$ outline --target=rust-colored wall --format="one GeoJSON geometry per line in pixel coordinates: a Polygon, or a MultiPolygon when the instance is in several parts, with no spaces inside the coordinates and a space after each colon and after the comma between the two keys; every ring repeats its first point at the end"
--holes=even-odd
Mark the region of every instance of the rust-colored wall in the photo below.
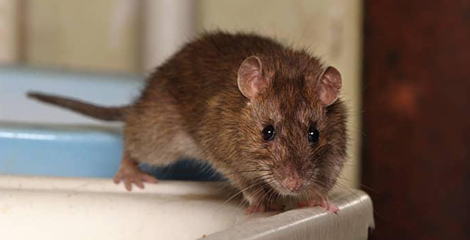
{"type": "Polygon", "coordinates": [[[364,119],[364,127],[363,170],[362,183],[372,189],[365,189],[373,198],[376,214],[377,228],[372,235],[374,239],[387,240],[428,239],[432,240],[451,239],[470,239],[470,54],[470,1],[450,0],[398,0],[388,1],[370,0],[365,2],[365,38],[364,42],[365,60],[363,89],[364,119]]]}

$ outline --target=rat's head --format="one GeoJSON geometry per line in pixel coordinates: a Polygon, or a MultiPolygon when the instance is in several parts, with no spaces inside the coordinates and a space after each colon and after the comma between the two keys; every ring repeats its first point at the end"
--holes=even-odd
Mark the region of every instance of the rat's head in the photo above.
{"type": "Polygon", "coordinates": [[[295,196],[306,194],[326,194],[336,182],[345,160],[346,141],[345,112],[343,105],[338,99],[342,83],[340,73],[333,67],[323,67],[317,59],[312,58],[301,52],[288,57],[288,61],[280,61],[273,58],[252,56],[243,61],[238,72],[238,87],[247,100],[242,115],[242,140],[241,147],[247,151],[247,170],[245,176],[249,180],[263,181],[278,194],[295,196]]]}

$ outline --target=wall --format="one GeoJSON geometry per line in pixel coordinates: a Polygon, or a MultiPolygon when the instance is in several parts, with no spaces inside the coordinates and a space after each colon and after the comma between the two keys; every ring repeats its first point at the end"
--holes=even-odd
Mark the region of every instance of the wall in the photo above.
{"type": "MultiPolygon", "coordinates": [[[[123,20],[123,24],[115,25],[118,12],[123,11],[121,7],[127,5],[119,5],[123,1],[107,0],[94,1],[90,0],[71,1],[55,0],[46,1],[28,1],[29,4],[25,6],[30,15],[26,26],[29,30],[27,34],[27,60],[29,65],[40,66],[106,71],[121,72],[136,72],[140,70],[140,21],[137,14],[127,14],[128,18],[123,20]]],[[[127,7],[133,7],[131,3],[127,7]]]]}
{"type": "Polygon", "coordinates": [[[427,1],[425,5],[421,0],[397,0],[393,1],[366,1],[366,32],[364,44],[365,55],[364,82],[364,131],[367,136],[364,140],[363,183],[369,187],[367,191],[373,199],[377,222],[377,227],[372,239],[389,240],[405,240],[424,239],[429,240],[452,239],[470,239],[470,209],[467,204],[470,197],[470,74],[469,67],[470,45],[470,1],[450,0],[427,1]]]}
{"type": "Polygon", "coordinates": [[[10,64],[15,63],[18,59],[18,40],[17,17],[17,4],[16,0],[0,0],[0,64],[10,64]]]}

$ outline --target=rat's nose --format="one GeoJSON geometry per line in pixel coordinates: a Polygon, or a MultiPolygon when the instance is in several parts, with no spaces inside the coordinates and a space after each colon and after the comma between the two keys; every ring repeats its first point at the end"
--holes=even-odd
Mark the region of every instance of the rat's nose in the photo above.
{"type": "Polygon", "coordinates": [[[299,190],[302,186],[302,180],[300,178],[296,177],[287,177],[284,181],[284,186],[290,190],[293,191],[295,191],[299,190]]]}

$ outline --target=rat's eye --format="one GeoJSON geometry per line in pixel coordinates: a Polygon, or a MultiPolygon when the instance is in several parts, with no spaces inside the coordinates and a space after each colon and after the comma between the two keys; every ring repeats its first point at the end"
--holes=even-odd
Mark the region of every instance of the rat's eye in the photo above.
{"type": "Polygon", "coordinates": [[[317,142],[319,138],[319,131],[314,127],[309,127],[308,134],[308,138],[309,142],[317,142]]]}
{"type": "Polygon", "coordinates": [[[263,139],[266,141],[272,141],[274,139],[275,135],[275,130],[274,126],[270,125],[266,126],[262,131],[263,139]]]}

